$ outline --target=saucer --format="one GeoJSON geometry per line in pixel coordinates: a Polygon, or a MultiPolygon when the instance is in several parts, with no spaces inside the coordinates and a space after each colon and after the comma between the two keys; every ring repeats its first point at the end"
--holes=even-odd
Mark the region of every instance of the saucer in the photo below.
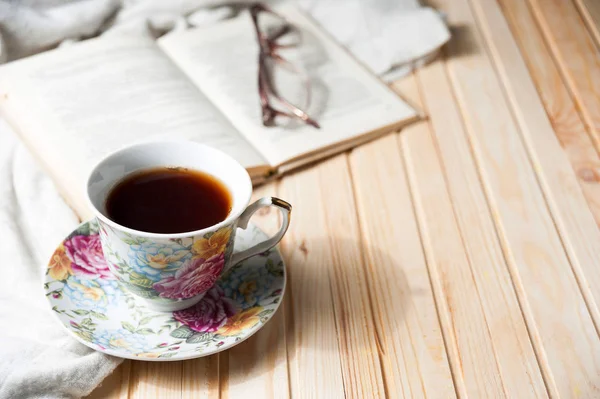
{"type": "MultiPolygon", "coordinates": [[[[105,262],[99,242],[98,229],[96,221],[89,221],[82,224],[60,244],[50,259],[44,278],[44,290],[53,312],[60,322],[74,338],[93,349],[117,357],[139,360],[162,361],[184,360],[206,356],[228,349],[248,338],[260,329],[274,315],[283,297],[285,289],[285,267],[279,252],[275,248],[237,264],[225,272],[199,303],[185,310],[172,312],[157,312],[146,307],[141,300],[123,289],[111,274],[97,272],[106,269],[94,267],[105,262]]],[[[266,235],[253,224],[245,230],[237,230],[234,250],[243,250],[265,239],[266,235]]]]}

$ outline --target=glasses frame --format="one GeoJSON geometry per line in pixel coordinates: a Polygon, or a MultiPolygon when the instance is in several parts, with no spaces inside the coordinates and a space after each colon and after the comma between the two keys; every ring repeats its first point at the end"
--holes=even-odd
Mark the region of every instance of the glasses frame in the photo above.
{"type": "Polygon", "coordinates": [[[307,94],[307,107],[310,103],[311,91],[310,79],[307,74],[279,54],[279,50],[294,47],[294,45],[277,44],[277,40],[296,29],[288,20],[265,5],[260,3],[255,3],[250,6],[249,10],[254,26],[259,46],[258,65],[259,63],[258,76],[258,83],[259,95],[262,113],[262,121],[264,126],[270,127],[276,125],[275,120],[276,116],[281,116],[298,119],[310,126],[319,129],[320,125],[303,110],[296,106],[279,95],[273,87],[268,65],[269,60],[299,75],[301,78],[307,94]],[[261,13],[269,13],[283,20],[285,23],[281,28],[271,34],[261,31],[259,23],[259,17],[261,13]],[[271,103],[270,98],[275,98],[287,111],[283,111],[275,108],[271,103]]]}

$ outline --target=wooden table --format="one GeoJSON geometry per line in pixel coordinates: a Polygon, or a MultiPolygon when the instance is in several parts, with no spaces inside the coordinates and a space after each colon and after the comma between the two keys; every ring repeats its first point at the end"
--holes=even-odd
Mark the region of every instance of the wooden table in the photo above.
{"type": "MultiPolygon", "coordinates": [[[[428,115],[428,120],[257,189],[256,196],[275,194],[295,205],[291,229],[280,247],[290,273],[284,306],[261,332],[233,349],[207,358],[173,363],[126,362],[92,394],[96,397],[176,398],[399,397],[563,397],[600,398],[600,158],[600,0],[434,0],[430,4],[447,12],[454,37],[439,60],[394,85],[400,93],[428,115]]],[[[275,215],[260,215],[258,223],[271,232],[276,226],[275,215]]]]}

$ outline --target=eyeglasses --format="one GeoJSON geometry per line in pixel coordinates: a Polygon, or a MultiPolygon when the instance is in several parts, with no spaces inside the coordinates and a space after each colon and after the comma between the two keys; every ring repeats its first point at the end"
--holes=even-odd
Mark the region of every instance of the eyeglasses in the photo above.
{"type": "Polygon", "coordinates": [[[292,76],[301,81],[301,89],[304,100],[303,108],[307,109],[310,104],[311,86],[309,77],[303,70],[281,56],[279,50],[297,47],[300,42],[299,31],[283,17],[276,13],[265,5],[256,2],[249,8],[259,45],[259,60],[258,83],[263,125],[268,126],[275,126],[276,117],[296,118],[307,124],[316,128],[320,128],[319,124],[300,108],[284,98],[277,89],[288,85],[275,84],[276,72],[286,71],[288,77],[292,76]],[[280,109],[275,108],[276,104],[280,109]]]}

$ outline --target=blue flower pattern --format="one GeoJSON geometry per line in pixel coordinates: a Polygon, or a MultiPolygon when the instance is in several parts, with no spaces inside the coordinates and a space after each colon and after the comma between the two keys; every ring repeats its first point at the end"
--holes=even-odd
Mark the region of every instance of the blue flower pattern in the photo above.
{"type": "MultiPolygon", "coordinates": [[[[101,351],[111,350],[118,355],[135,357],[184,359],[196,357],[198,352],[202,353],[232,346],[241,338],[231,336],[198,343],[172,336],[168,333],[177,326],[174,319],[168,314],[156,314],[139,307],[135,301],[125,300],[131,296],[124,292],[117,281],[109,278],[82,278],[78,275],[71,275],[65,280],[57,280],[47,273],[45,285],[46,295],[60,319],[68,329],[87,345],[101,351]]],[[[225,273],[218,283],[224,290],[228,297],[244,310],[259,305],[272,312],[276,309],[282,295],[284,276],[283,264],[276,263],[278,258],[261,260],[269,257],[269,252],[245,262],[225,273]]],[[[124,268],[124,272],[139,280],[142,275],[154,282],[171,275],[192,258],[189,248],[178,242],[162,242],[158,245],[131,239],[121,256],[115,256],[114,263],[124,268]]],[[[80,235],[99,234],[94,222],[79,227],[76,233],[80,235]]],[[[245,237],[250,242],[256,239],[255,231],[251,238],[245,237]]],[[[233,248],[230,242],[226,250],[230,252],[233,248]]],[[[265,322],[261,316],[261,323],[265,322]]]]}
{"type": "Polygon", "coordinates": [[[177,269],[183,265],[188,260],[192,258],[192,255],[186,247],[176,243],[172,243],[164,245],[156,245],[155,243],[147,242],[136,245],[131,245],[129,255],[130,263],[134,271],[146,277],[154,282],[156,282],[166,277],[174,275],[177,269]],[[172,260],[165,265],[159,265],[165,268],[152,267],[151,262],[152,257],[160,257],[161,255],[168,259],[172,260]]]}
{"type": "Polygon", "coordinates": [[[272,294],[270,288],[278,278],[270,273],[265,266],[256,268],[248,267],[240,267],[231,271],[226,278],[221,279],[218,283],[225,292],[225,296],[234,300],[243,309],[253,307],[272,294]]]}
{"type": "Polygon", "coordinates": [[[135,334],[123,329],[119,329],[117,330],[103,330],[98,334],[95,337],[94,343],[108,349],[119,350],[125,350],[133,354],[147,352],[153,349],[148,343],[146,339],[143,335],[135,334]]]}
{"type": "Polygon", "coordinates": [[[101,279],[91,280],[74,276],[70,276],[64,285],[63,294],[70,298],[71,301],[79,308],[90,310],[101,313],[105,313],[109,307],[115,306],[121,298],[122,292],[116,280],[109,280],[101,279]]]}

